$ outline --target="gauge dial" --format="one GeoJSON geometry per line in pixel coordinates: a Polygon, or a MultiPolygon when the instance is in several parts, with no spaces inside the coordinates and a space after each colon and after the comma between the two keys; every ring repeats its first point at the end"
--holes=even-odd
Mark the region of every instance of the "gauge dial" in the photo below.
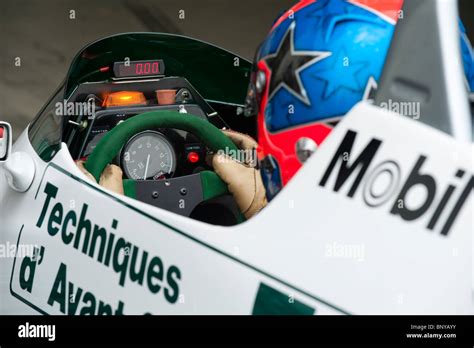
{"type": "Polygon", "coordinates": [[[162,177],[167,177],[171,176],[175,169],[176,163],[176,156],[172,146],[166,138],[160,133],[152,131],[146,131],[136,135],[130,139],[124,148],[122,155],[121,162],[126,176],[131,179],[137,180],[158,179],[162,177]]]}

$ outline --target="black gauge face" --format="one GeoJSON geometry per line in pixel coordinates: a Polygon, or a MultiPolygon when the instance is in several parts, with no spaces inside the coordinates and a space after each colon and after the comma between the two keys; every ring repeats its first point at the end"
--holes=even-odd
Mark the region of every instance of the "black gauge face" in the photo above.
{"type": "Polygon", "coordinates": [[[175,169],[176,163],[176,158],[174,150],[168,140],[160,133],[152,131],[147,131],[138,134],[129,140],[122,153],[121,162],[126,176],[131,179],[138,180],[157,179],[171,176],[175,169]]]}

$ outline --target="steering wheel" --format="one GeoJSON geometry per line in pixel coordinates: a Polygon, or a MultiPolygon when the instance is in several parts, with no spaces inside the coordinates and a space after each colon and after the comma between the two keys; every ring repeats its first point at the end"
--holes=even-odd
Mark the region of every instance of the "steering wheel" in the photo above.
{"type": "MultiPolygon", "coordinates": [[[[153,111],[139,114],[119,124],[110,131],[101,139],[84,164],[85,168],[91,173],[98,182],[104,169],[116,156],[129,139],[137,133],[154,128],[171,128],[186,131],[196,136],[213,152],[223,150],[229,153],[237,153],[237,147],[225,134],[212,124],[196,116],[167,110],[168,111],[153,111]]],[[[189,216],[194,208],[200,203],[229,193],[226,185],[214,171],[203,171],[198,173],[180,177],[162,180],[136,180],[126,179],[123,183],[125,196],[139,200],[182,215],[189,216]]],[[[243,220],[241,215],[237,220],[243,220]]]]}

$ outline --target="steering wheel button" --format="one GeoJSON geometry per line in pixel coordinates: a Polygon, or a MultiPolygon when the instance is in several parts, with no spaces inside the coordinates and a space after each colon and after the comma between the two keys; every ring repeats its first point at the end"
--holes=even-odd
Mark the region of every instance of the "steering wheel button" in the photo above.
{"type": "Polygon", "coordinates": [[[200,159],[200,157],[198,153],[193,151],[188,153],[187,158],[190,163],[197,163],[200,159]]]}

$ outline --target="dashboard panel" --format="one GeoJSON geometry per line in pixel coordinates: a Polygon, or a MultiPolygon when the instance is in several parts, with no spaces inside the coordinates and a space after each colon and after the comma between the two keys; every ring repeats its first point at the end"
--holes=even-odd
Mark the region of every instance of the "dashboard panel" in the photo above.
{"type": "MultiPolygon", "coordinates": [[[[71,98],[74,102],[94,101],[95,111],[93,117],[85,116],[74,121],[77,125],[81,124],[86,126],[80,127],[70,127],[67,135],[69,148],[73,157],[77,159],[86,160],[99,142],[108,132],[120,123],[144,112],[163,110],[170,110],[177,111],[185,117],[198,117],[211,123],[220,128],[227,127],[225,123],[214,110],[184,78],[176,77],[115,82],[93,83],[80,85],[71,98]],[[162,100],[161,93],[167,94],[170,90],[173,94],[171,102],[162,100]]],[[[156,128],[147,130],[149,137],[143,142],[142,147],[138,148],[136,136],[131,138],[112,162],[122,168],[125,179],[144,180],[156,180],[193,174],[210,168],[205,161],[207,150],[200,140],[192,134],[181,130],[156,128]],[[163,166],[161,171],[154,166],[163,166]],[[126,150],[136,145],[130,152],[126,150]],[[151,149],[144,149],[148,144],[151,149]],[[158,146],[158,150],[153,149],[158,146]]]]}
{"type": "MultiPolygon", "coordinates": [[[[148,171],[146,179],[154,180],[192,174],[209,168],[205,162],[206,148],[193,134],[181,130],[157,128],[147,130],[148,134],[153,133],[162,140],[160,145],[156,140],[152,141],[156,143],[151,149],[159,145],[163,151],[166,149],[168,159],[171,163],[164,164],[163,173],[156,172],[150,177],[148,171]]],[[[118,124],[143,112],[159,110],[169,110],[180,111],[178,106],[166,106],[164,107],[146,107],[122,108],[111,110],[106,110],[98,112],[80,154],[80,159],[86,159],[92,152],[100,140],[112,129],[118,124]]],[[[136,141],[136,137],[143,133],[139,133],[133,137],[125,144],[120,153],[114,160],[114,164],[120,165],[127,179],[144,180],[143,175],[137,175],[146,169],[147,157],[149,153],[148,167],[153,166],[159,159],[159,155],[164,152],[147,152],[142,148],[134,148],[131,152],[126,150],[136,141]]],[[[185,105],[186,114],[182,113],[184,117],[198,117],[206,119],[205,115],[198,105],[185,105]]],[[[143,146],[147,146],[149,142],[145,142],[143,146]]],[[[161,167],[162,160],[158,163],[161,167]]]]}

